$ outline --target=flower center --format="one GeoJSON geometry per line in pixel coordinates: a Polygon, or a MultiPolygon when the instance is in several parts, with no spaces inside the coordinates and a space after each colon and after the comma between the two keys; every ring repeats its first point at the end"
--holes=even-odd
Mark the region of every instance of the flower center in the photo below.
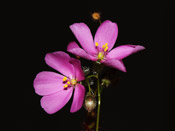
{"type": "Polygon", "coordinates": [[[77,84],[77,80],[75,79],[69,79],[66,77],[65,76],[62,80],[65,85],[64,84],[64,88],[69,88],[67,87],[75,86],[77,84]]]}
{"type": "Polygon", "coordinates": [[[104,53],[103,52],[99,52],[98,55],[98,60],[103,60],[104,58],[104,53]]]}
{"type": "Polygon", "coordinates": [[[108,48],[108,43],[104,43],[106,44],[102,45],[102,48],[98,49],[100,48],[98,48],[99,44],[100,43],[96,42],[95,45],[98,51],[99,51],[97,56],[98,60],[99,61],[103,60],[106,54],[107,54],[108,48]]]}
{"type": "Polygon", "coordinates": [[[77,84],[77,80],[75,79],[71,79],[71,83],[73,86],[77,84]]]}

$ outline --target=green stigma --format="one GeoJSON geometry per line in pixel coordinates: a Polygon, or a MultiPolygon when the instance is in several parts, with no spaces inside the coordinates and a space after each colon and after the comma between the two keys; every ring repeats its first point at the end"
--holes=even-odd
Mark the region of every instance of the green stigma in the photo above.
{"type": "Polygon", "coordinates": [[[104,58],[104,53],[103,52],[99,52],[98,55],[98,60],[103,60],[104,58]]]}
{"type": "Polygon", "coordinates": [[[74,87],[77,83],[77,80],[75,79],[71,79],[71,83],[74,87]]]}

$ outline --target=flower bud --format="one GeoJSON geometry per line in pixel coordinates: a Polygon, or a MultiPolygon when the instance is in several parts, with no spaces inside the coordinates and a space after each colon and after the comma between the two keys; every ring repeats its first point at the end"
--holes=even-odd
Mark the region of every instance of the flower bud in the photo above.
{"type": "Polygon", "coordinates": [[[86,66],[84,66],[82,67],[84,74],[85,72],[85,76],[89,74],[90,72],[90,68],[86,66]]]}
{"type": "Polygon", "coordinates": [[[95,110],[96,104],[97,103],[94,95],[87,93],[86,97],[85,98],[84,108],[89,112],[91,112],[94,108],[95,110]]]}
{"type": "Polygon", "coordinates": [[[102,79],[102,81],[101,86],[106,87],[108,87],[111,83],[111,81],[110,80],[105,78],[106,79],[102,79]]]}
{"type": "Polygon", "coordinates": [[[92,18],[95,20],[99,20],[100,18],[100,13],[99,12],[96,12],[92,13],[92,18]]]}

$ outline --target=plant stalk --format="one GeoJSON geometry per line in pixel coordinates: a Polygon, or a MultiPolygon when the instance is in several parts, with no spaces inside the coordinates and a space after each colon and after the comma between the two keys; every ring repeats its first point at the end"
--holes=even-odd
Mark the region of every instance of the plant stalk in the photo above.
{"type": "Polygon", "coordinates": [[[97,76],[97,81],[98,95],[98,103],[97,116],[96,127],[96,131],[100,130],[99,129],[99,125],[100,111],[101,97],[100,85],[99,78],[97,76]]]}

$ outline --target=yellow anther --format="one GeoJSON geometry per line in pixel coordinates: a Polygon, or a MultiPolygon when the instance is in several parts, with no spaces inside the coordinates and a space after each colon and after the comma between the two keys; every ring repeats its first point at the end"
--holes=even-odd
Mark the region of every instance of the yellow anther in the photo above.
{"type": "Polygon", "coordinates": [[[108,43],[104,43],[106,44],[102,45],[102,48],[104,48],[108,47],[108,43]]]}
{"type": "Polygon", "coordinates": [[[102,44],[102,48],[105,48],[107,46],[103,45],[102,44]]]}
{"type": "Polygon", "coordinates": [[[108,50],[108,46],[106,46],[104,50],[106,52],[108,50]]]}
{"type": "Polygon", "coordinates": [[[64,88],[67,88],[69,86],[66,84],[65,83],[64,88]]]}
{"type": "Polygon", "coordinates": [[[64,77],[62,80],[65,82],[67,79],[67,77],[64,77]]]}
{"type": "Polygon", "coordinates": [[[99,45],[97,41],[95,44],[96,47],[99,45]]]}
{"type": "Polygon", "coordinates": [[[67,84],[70,85],[70,81],[68,81],[67,84]]]}

